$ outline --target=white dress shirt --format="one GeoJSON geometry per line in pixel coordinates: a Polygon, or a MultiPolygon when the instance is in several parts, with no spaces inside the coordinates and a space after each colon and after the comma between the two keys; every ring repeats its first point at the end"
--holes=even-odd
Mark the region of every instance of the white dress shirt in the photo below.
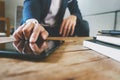
{"type": "MultiPolygon", "coordinates": [[[[53,27],[55,23],[56,19],[55,21],[55,16],[56,16],[59,10],[61,2],[61,0],[51,0],[51,3],[49,11],[47,15],[42,23],[39,24],[42,24],[44,26],[48,26],[53,27]]],[[[25,22],[33,22],[33,23],[37,22],[37,23],[39,22],[35,19],[29,19],[25,22]]]]}
{"type": "Polygon", "coordinates": [[[61,0],[51,0],[51,4],[49,12],[45,18],[44,21],[45,24],[52,27],[54,24],[56,20],[55,21],[55,16],[56,16],[59,10],[60,6],[61,0]]]}

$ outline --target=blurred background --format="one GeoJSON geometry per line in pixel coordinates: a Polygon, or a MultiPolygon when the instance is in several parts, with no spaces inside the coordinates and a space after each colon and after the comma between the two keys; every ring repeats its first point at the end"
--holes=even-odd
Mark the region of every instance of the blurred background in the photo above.
{"type": "MultiPolygon", "coordinates": [[[[120,0],[78,0],[79,7],[83,16],[83,19],[88,21],[90,28],[90,36],[95,36],[99,30],[112,30],[110,29],[114,30],[112,29],[120,30],[120,0]]],[[[5,5],[5,17],[8,17],[10,20],[10,28],[15,28],[16,26],[16,16],[17,6],[23,6],[23,4],[24,0],[0,0],[0,1],[4,1],[5,5]]],[[[67,9],[66,12],[65,16],[66,18],[69,14],[69,12],[67,9]]]]}

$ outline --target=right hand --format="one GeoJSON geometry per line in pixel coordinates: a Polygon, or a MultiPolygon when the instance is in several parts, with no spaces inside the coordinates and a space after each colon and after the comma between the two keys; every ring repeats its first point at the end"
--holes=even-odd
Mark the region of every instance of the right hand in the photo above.
{"type": "Polygon", "coordinates": [[[14,48],[15,47],[17,51],[23,54],[36,54],[36,55],[40,54],[45,50],[49,47],[48,46],[47,42],[43,41],[39,41],[35,43],[30,43],[26,41],[22,40],[20,41],[14,41],[13,44],[14,48]]]}
{"type": "Polygon", "coordinates": [[[42,38],[43,40],[47,39],[47,38],[49,34],[44,28],[41,24],[37,23],[28,22],[26,23],[21,26],[14,32],[13,37],[14,37],[16,41],[18,41],[22,39],[29,40],[29,42],[33,42],[33,43],[37,41],[38,38],[42,38]]]}

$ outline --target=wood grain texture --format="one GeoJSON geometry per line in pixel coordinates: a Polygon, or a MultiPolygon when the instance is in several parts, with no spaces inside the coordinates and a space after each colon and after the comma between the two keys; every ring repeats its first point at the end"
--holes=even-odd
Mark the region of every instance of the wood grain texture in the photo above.
{"type": "Polygon", "coordinates": [[[120,80],[120,63],[100,54],[96,52],[86,48],[82,46],[82,41],[85,39],[89,39],[86,37],[74,37],[65,38],[59,37],[55,38],[51,37],[47,39],[53,39],[57,40],[57,39],[61,40],[65,40],[65,43],[54,52],[54,53],[44,60],[39,62],[32,62],[19,60],[4,58],[0,58],[0,80],[120,80]]]}

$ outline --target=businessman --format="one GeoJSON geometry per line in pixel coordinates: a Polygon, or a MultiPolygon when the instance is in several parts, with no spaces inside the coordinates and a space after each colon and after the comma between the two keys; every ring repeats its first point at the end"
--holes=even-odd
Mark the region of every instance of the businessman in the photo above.
{"type": "Polygon", "coordinates": [[[22,25],[15,31],[13,35],[16,40],[19,40],[23,39],[28,40],[31,42],[36,42],[38,38],[40,38],[44,40],[47,39],[48,36],[61,36],[65,37],[70,36],[89,36],[89,27],[83,26],[85,25],[80,12],[78,5],[77,0],[25,0],[24,3],[23,16],[22,21],[22,25]],[[64,15],[66,10],[66,8],[68,8],[70,12],[70,16],[64,19],[64,15]]]}

